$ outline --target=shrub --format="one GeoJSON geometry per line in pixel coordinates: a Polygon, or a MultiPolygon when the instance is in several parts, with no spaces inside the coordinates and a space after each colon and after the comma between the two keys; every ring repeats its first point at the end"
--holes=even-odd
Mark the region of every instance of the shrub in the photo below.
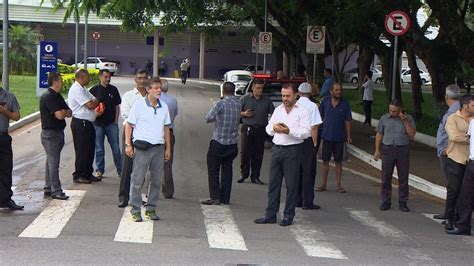
{"type": "MultiPolygon", "coordinates": [[[[75,74],[73,73],[69,73],[67,74],[62,74],[63,86],[63,93],[66,94],[67,94],[70,87],[71,87],[75,80],[75,74]]],[[[89,74],[90,78],[89,86],[91,86],[95,85],[99,83],[99,70],[95,69],[88,69],[89,74]]]]}
{"type": "Polygon", "coordinates": [[[59,73],[64,74],[74,73],[75,72],[75,68],[76,67],[72,66],[66,64],[58,63],[58,69],[59,73]]]}

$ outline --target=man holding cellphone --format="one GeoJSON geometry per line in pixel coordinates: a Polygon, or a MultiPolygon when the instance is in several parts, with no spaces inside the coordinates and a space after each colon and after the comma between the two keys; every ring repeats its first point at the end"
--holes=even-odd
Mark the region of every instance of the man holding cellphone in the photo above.
{"type": "MultiPolygon", "coordinates": [[[[8,132],[9,125],[9,121],[12,120],[16,121],[20,119],[19,105],[15,96],[11,93],[0,87],[0,208],[8,208],[12,210],[23,210],[24,206],[17,205],[11,198],[14,192],[11,190],[12,182],[13,159],[12,146],[12,139],[8,132]]],[[[0,83],[1,81],[1,72],[0,74],[0,83]]]]}
{"type": "Polygon", "coordinates": [[[267,97],[263,95],[264,80],[260,79],[255,79],[252,86],[252,92],[243,96],[240,100],[242,106],[240,114],[242,118],[241,137],[241,176],[237,182],[242,184],[250,175],[251,183],[263,184],[259,177],[264,153],[264,146],[267,135],[265,129],[268,123],[268,117],[273,113],[274,109],[272,101],[267,97]]]}
{"type": "Polygon", "coordinates": [[[392,185],[391,183],[395,165],[397,168],[399,183],[399,209],[403,212],[410,212],[407,204],[409,193],[408,179],[409,173],[409,141],[413,139],[416,133],[415,123],[411,115],[407,115],[402,109],[401,101],[395,99],[390,102],[389,109],[389,113],[385,114],[381,117],[378,125],[376,129],[376,134],[374,158],[377,162],[380,158],[382,161],[382,178],[381,191],[382,203],[379,209],[385,211],[391,209],[391,197],[392,185]]]}

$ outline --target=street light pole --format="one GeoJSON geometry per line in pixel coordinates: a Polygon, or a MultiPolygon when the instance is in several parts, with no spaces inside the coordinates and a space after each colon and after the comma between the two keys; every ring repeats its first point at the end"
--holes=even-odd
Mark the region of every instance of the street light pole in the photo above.
{"type": "Polygon", "coordinates": [[[78,15],[76,11],[75,18],[75,68],[77,68],[79,52],[79,17],[79,13],[78,15]]]}
{"type": "MultiPolygon", "coordinates": [[[[265,0],[265,15],[264,32],[268,31],[267,30],[267,12],[268,0],[265,0]]],[[[264,55],[263,62],[263,73],[266,74],[266,53],[262,54],[264,55]]],[[[258,66],[256,66],[256,71],[258,68],[258,66]]]]}
{"type": "Polygon", "coordinates": [[[87,71],[87,44],[88,26],[88,12],[86,11],[85,15],[85,19],[84,36],[84,67],[87,71]]]}
{"type": "Polygon", "coordinates": [[[2,85],[5,90],[9,90],[9,59],[8,61],[9,53],[9,46],[8,29],[9,25],[8,8],[8,0],[3,0],[3,67],[2,80],[3,84],[2,85]]]}

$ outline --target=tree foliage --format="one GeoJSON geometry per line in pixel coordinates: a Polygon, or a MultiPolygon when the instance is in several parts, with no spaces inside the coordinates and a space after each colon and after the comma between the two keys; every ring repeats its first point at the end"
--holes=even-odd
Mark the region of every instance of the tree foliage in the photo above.
{"type": "Polygon", "coordinates": [[[11,25],[9,29],[9,35],[10,47],[9,52],[10,72],[14,74],[18,74],[20,75],[25,73],[30,74],[35,73],[36,65],[36,48],[37,32],[28,26],[24,25],[11,25]]]}

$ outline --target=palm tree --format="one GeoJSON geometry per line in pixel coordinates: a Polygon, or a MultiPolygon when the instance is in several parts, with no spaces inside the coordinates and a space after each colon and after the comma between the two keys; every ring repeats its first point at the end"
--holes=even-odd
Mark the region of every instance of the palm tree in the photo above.
{"type": "Polygon", "coordinates": [[[28,74],[34,74],[36,70],[36,41],[37,33],[33,29],[28,26],[22,25],[11,25],[9,32],[9,36],[10,46],[9,53],[10,69],[11,73],[20,75],[25,73],[28,74]]]}

